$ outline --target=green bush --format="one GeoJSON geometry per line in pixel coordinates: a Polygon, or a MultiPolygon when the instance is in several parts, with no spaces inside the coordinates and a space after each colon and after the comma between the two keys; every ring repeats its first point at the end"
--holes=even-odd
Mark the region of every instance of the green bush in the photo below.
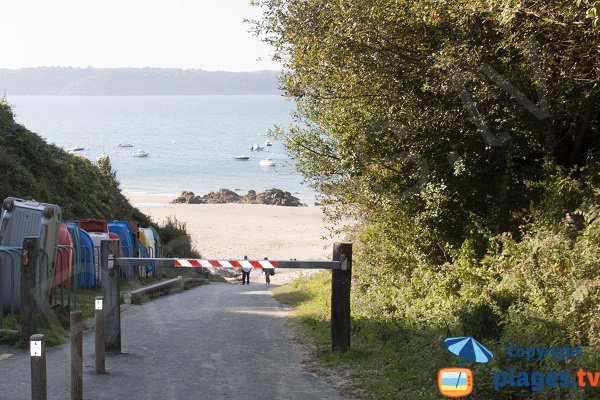
{"type": "Polygon", "coordinates": [[[158,227],[158,231],[161,238],[163,254],[164,257],[177,257],[202,258],[198,251],[194,249],[189,235],[186,229],[186,223],[178,220],[176,217],[168,217],[163,225],[158,227]]]}

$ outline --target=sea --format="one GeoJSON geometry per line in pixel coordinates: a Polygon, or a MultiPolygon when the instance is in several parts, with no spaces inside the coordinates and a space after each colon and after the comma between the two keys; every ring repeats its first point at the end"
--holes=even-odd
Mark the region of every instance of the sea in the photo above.
{"type": "Polygon", "coordinates": [[[84,147],[78,153],[94,162],[101,154],[108,154],[123,191],[144,194],[168,194],[175,197],[185,190],[201,195],[224,187],[244,194],[249,190],[262,191],[269,188],[276,188],[288,191],[305,202],[314,202],[315,192],[302,182],[302,177],[295,169],[294,162],[287,154],[282,143],[268,136],[269,130],[276,126],[287,127],[291,124],[294,103],[280,96],[272,95],[217,95],[213,96],[8,96],[7,100],[12,105],[16,121],[46,140],[66,150],[76,147],[84,147]],[[259,161],[267,157],[276,162],[274,167],[260,166],[259,161]],[[132,157],[137,148],[149,153],[147,158],[132,157]],[[255,144],[266,147],[264,151],[251,152],[250,148],[255,144]],[[238,161],[233,158],[240,155],[250,156],[249,161],[238,161]],[[272,141],[272,147],[264,146],[266,141],[272,141]],[[132,148],[118,147],[130,143],[132,148]]]}

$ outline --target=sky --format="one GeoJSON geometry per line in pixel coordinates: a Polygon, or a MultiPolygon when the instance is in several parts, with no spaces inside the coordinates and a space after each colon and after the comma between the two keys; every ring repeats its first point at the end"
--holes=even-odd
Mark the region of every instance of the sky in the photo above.
{"type": "Polygon", "coordinates": [[[0,68],[14,68],[48,66],[92,67],[103,68],[126,67],[149,67],[236,71],[279,70],[281,65],[271,60],[272,49],[248,32],[251,26],[242,20],[260,17],[260,10],[250,6],[250,0],[0,0],[0,68]]]}

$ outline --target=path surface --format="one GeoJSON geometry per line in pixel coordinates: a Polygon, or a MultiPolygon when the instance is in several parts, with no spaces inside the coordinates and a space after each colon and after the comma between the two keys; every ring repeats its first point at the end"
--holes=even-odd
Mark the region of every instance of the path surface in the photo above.
{"type": "MultiPolygon", "coordinates": [[[[122,312],[123,355],[107,355],[106,364],[108,374],[101,376],[94,374],[93,341],[93,329],[84,333],[84,399],[94,400],[145,399],[178,400],[195,399],[339,399],[333,389],[316,375],[303,369],[298,351],[289,339],[289,332],[282,320],[288,313],[272,296],[263,284],[256,283],[249,286],[220,284],[213,284],[196,288],[183,293],[158,299],[140,306],[131,306],[122,312]]],[[[19,349],[14,356],[0,361],[0,400],[30,399],[30,367],[28,353],[19,349]]],[[[48,350],[48,399],[70,399],[69,347],[64,345],[48,350]]],[[[0,353],[15,353],[14,349],[0,346],[0,353]]]]}

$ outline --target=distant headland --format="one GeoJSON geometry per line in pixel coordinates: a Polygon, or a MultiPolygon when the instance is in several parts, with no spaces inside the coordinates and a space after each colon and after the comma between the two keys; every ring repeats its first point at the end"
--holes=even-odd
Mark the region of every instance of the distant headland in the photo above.
{"type": "Polygon", "coordinates": [[[90,68],[52,67],[37,67],[18,69],[0,69],[0,94],[5,91],[8,96],[17,95],[82,95],[86,96],[155,95],[274,95],[279,94],[279,71],[234,72],[218,71],[207,71],[195,69],[135,68],[90,68]]]}

